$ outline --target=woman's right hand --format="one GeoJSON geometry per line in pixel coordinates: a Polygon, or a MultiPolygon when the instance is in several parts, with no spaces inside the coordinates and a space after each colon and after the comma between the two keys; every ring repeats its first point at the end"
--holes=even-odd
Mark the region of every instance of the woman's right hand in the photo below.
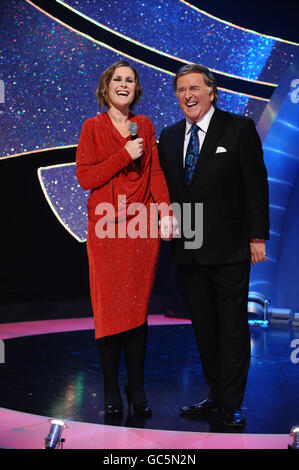
{"type": "Polygon", "coordinates": [[[128,152],[133,160],[135,160],[141,157],[143,153],[143,138],[137,138],[133,140],[129,140],[126,144],[125,147],[128,152]]]}

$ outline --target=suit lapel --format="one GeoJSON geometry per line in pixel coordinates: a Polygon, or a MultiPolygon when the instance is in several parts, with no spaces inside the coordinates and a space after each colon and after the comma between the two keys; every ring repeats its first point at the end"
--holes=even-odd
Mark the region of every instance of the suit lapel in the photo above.
{"type": "Polygon", "coordinates": [[[191,182],[191,186],[198,176],[200,172],[206,163],[210,155],[215,152],[219,140],[223,134],[226,126],[226,116],[224,112],[216,108],[211,119],[204,141],[203,145],[200,151],[199,157],[195,167],[191,182]]]}

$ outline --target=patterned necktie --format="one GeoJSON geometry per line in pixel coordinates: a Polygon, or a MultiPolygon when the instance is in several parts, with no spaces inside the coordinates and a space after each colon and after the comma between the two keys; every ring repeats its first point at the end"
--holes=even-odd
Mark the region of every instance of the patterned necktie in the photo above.
{"type": "Polygon", "coordinates": [[[191,128],[191,133],[190,138],[187,149],[185,160],[185,180],[187,185],[189,186],[190,185],[193,173],[199,154],[199,142],[198,133],[199,127],[194,122],[191,128]]]}

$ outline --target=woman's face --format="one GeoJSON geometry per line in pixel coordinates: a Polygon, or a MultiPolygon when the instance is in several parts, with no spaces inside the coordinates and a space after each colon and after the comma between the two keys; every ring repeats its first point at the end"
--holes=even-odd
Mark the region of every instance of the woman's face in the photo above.
{"type": "Polygon", "coordinates": [[[128,108],[134,99],[136,87],[135,76],[133,71],[130,67],[122,66],[115,69],[115,70],[108,86],[108,96],[110,107],[114,107],[118,109],[124,109],[128,108]]]}

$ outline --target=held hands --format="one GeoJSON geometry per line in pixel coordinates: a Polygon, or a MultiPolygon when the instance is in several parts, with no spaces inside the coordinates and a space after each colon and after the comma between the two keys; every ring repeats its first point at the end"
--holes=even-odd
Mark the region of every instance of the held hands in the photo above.
{"type": "Polygon", "coordinates": [[[251,260],[252,263],[255,267],[258,262],[263,261],[267,261],[266,251],[265,240],[263,239],[253,239],[251,240],[250,240],[251,260]]]}
{"type": "Polygon", "coordinates": [[[177,220],[175,216],[163,216],[159,222],[160,231],[161,237],[164,241],[169,241],[174,237],[178,236],[180,232],[179,231],[179,225],[177,220]]]}
{"type": "Polygon", "coordinates": [[[133,160],[135,160],[141,157],[143,153],[143,139],[141,138],[137,138],[133,140],[129,140],[126,144],[125,147],[127,151],[130,155],[133,160]]]}

